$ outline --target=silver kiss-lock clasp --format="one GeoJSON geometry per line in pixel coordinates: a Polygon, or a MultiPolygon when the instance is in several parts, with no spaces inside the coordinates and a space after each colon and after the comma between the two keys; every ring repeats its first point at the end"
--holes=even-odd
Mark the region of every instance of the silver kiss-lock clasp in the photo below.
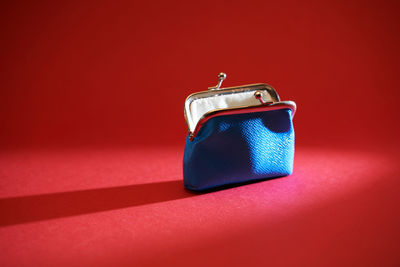
{"type": "MultiPolygon", "coordinates": [[[[220,73],[219,73],[217,77],[218,77],[218,81],[217,85],[213,87],[212,87],[207,88],[211,91],[215,90],[219,90],[221,87],[222,83],[226,78],[227,77],[226,73],[222,72],[220,73]]],[[[265,102],[263,99],[263,92],[261,91],[257,91],[254,93],[254,97],[259,100],[261,104],[269,104],[273,102],[265,102]]]]}
{"type": "Polygon", "coordinates": [[[212,90],[216,90],[220,89],[220,88],[222,84],[223,80],[225,80],[227,76],[226,73],[225,73],[222,72],[218,74],[218,81],[217,85],[213,87],[210,87],[207,89],[212,90]]]}

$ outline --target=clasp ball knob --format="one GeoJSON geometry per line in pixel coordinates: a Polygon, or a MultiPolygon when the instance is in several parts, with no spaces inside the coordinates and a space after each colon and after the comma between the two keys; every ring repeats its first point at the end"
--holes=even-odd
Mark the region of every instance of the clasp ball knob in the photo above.
{"type": "Polygon", "coordinates": [[[226,73],[221,72],[221,73],[218,74],[218,78],[224,80],[226,77],[227,76],[226,73]]]}

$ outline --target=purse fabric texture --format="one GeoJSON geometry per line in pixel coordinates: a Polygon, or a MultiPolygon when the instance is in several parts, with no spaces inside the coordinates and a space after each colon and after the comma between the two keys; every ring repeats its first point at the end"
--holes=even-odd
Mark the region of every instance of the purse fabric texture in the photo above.
{"type": "Polygon", "coordinates": [[[191,190],[200,191],[225,185],[290,175],[293,169],[294,149],[294,132],[292,120],[292,109],[278,109],[259,112],[224,115],[211,118],[203,125],[193,140],[187,136],[185,145],[183,165],[184,186],[191,190]]]}

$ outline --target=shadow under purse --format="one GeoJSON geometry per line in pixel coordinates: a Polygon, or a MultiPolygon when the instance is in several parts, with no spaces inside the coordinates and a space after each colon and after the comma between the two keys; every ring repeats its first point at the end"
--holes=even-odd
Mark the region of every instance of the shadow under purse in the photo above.
{"type": "Polygon", "coordinates": [[[222,81],[226,78],[226,74],[220,72],[217,86],[209,88],[209,90],[192,94],[186,98],[184,112],[188,131],[185,146],[183,165],[184,186],[191,190],[200,191],[226,185],[289,175],[292,174],[294,153],[294,132],[292,120],[296,110],[296,104],[292,101],[281,101],[276,91],[270,86],[266,84],[255,84],[224,88],[220,88],[222,81]]]}

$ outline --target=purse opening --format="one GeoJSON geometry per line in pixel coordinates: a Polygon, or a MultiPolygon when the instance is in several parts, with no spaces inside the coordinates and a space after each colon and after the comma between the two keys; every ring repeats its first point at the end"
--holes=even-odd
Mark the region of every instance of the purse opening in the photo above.
{"type": "MultiPolygon", "coordinates": [[[[255,91],[249,91],[247,92],[242,92],[229,94],[217,95],[201,98],[192,101],[189,107],[190,111],[188,119],[189,125],[189,130],[193,132],[195,128],[200,119],[207,113],[217,111],[217,110],[228,109],[251,106],[258,106],[262,103],[254,96],[255,91]]],[[[263,94],[263,101],[268,102],[274,102],[269,94],[263,94]]]]}
{"type": "Polygon", "coordinates": [[[278,95],[274,89],[268,85],[264,84],[253,84],[251,85],[247,85],[236,87],[223,88],[216,90],[210,90],[192,94],[185,100],[185,117],[189,132],[193,132],[200,120],[209,114],[218,111],[230,109],[261,106],[265,103],[279,102],[280,100],[278,95]],[[261,99],[257,98],[255,95],[256,91],[260,93],[261,99]]]}

